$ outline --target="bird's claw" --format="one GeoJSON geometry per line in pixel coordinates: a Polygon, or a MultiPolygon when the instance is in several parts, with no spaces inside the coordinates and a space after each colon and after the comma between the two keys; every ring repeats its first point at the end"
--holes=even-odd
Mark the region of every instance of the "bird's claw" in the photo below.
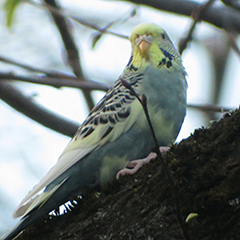
{"type": "MultiPolygon", "coordinates": [[[[135,160],[128,162],[128,163],[125,168],[124,168],[117,173],[116,177],[118,180],[120,176],[128,175],[132,175],[136,173],[141,167],[147,163],[149,163],[151,160],[156,158],[157,156],[157,154],[153,152],[151,152],[146,158],[135,160]]],[[[165,152],[169,150],[169,147],[160,147],[159,149],[161,153],[165,152]]]]}

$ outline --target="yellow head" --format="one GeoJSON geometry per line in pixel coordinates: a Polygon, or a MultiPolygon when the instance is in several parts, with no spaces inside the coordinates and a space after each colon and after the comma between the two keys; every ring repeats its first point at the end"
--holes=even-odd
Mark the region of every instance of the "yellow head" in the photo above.
{"type": "Polygon", "coordinates": [[[151,64],[155,67],[160,68],[166,68],[167,71],[170,71],[179,65],[181,65],[181,58],[164,29],[153,23],[144,23],[135,27],[132,32],[130,36],[130,40],[132,45],[132,56],[126,69],[131,71],[143,70],[147,67],[147,65],[151,64]]]}

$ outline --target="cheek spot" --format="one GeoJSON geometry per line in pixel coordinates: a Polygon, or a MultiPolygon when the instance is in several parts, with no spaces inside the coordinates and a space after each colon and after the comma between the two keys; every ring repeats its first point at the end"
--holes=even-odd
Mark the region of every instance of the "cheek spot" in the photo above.
{"type": "Polygon", "coordinates": [[[167,61],[167,65],[166,63],[167,68],[170,68],[172,66],[172,62],[171,61],[167,61]]]}

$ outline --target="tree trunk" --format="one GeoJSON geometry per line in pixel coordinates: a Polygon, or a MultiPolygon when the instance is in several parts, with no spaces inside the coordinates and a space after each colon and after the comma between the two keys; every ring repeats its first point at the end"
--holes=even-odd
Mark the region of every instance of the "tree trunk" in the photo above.
{"type": "Polygon", "coordinates": [[[105,239],[161,239],[168,240],[186,239],[203,240],[212,239],[220,240],[240,239],[239,215],[240,175],[240,109],[231,114],[226,114],[220,121],[213,123],[210,128],[203,128],[196,130],[194,134],[177,145],[173,145],[164,157],[166,163],[177,190],[177,196],[173,194],[173,187],[167,181],[160,166],[160,162],[156,159],[144,167],[136,175],[123,177],[100,195],[88,194],[79,200],[74,209],[61,216],[48,217],[32,226],[22,233],[17,239],[30,239],[34,240],[39,239],[80,239],[84,240],[105,239]],[[185,239],[182,233],[184,230],[180,226],[176,213],[176,203],[173,198],[176,197],[179,205],[180,217],[183,221],[185,230],[185,239]],[[190,213],[198,213],[197,217],[186,223],[185,220],[190,213]]]}

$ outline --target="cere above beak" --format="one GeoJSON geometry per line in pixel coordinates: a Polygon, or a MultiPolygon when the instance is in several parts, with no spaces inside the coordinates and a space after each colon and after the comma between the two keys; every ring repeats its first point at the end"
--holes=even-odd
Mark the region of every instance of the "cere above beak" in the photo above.
{"type": "Polygon", "coordinates": [[[153,37],[151,35],[143,34],[145,35],[140,35],[136,38],[135,42],[137,46],[138,46],[142,54],[146,54],[148,51],[150,47],[153,40],[153,37]]]}

